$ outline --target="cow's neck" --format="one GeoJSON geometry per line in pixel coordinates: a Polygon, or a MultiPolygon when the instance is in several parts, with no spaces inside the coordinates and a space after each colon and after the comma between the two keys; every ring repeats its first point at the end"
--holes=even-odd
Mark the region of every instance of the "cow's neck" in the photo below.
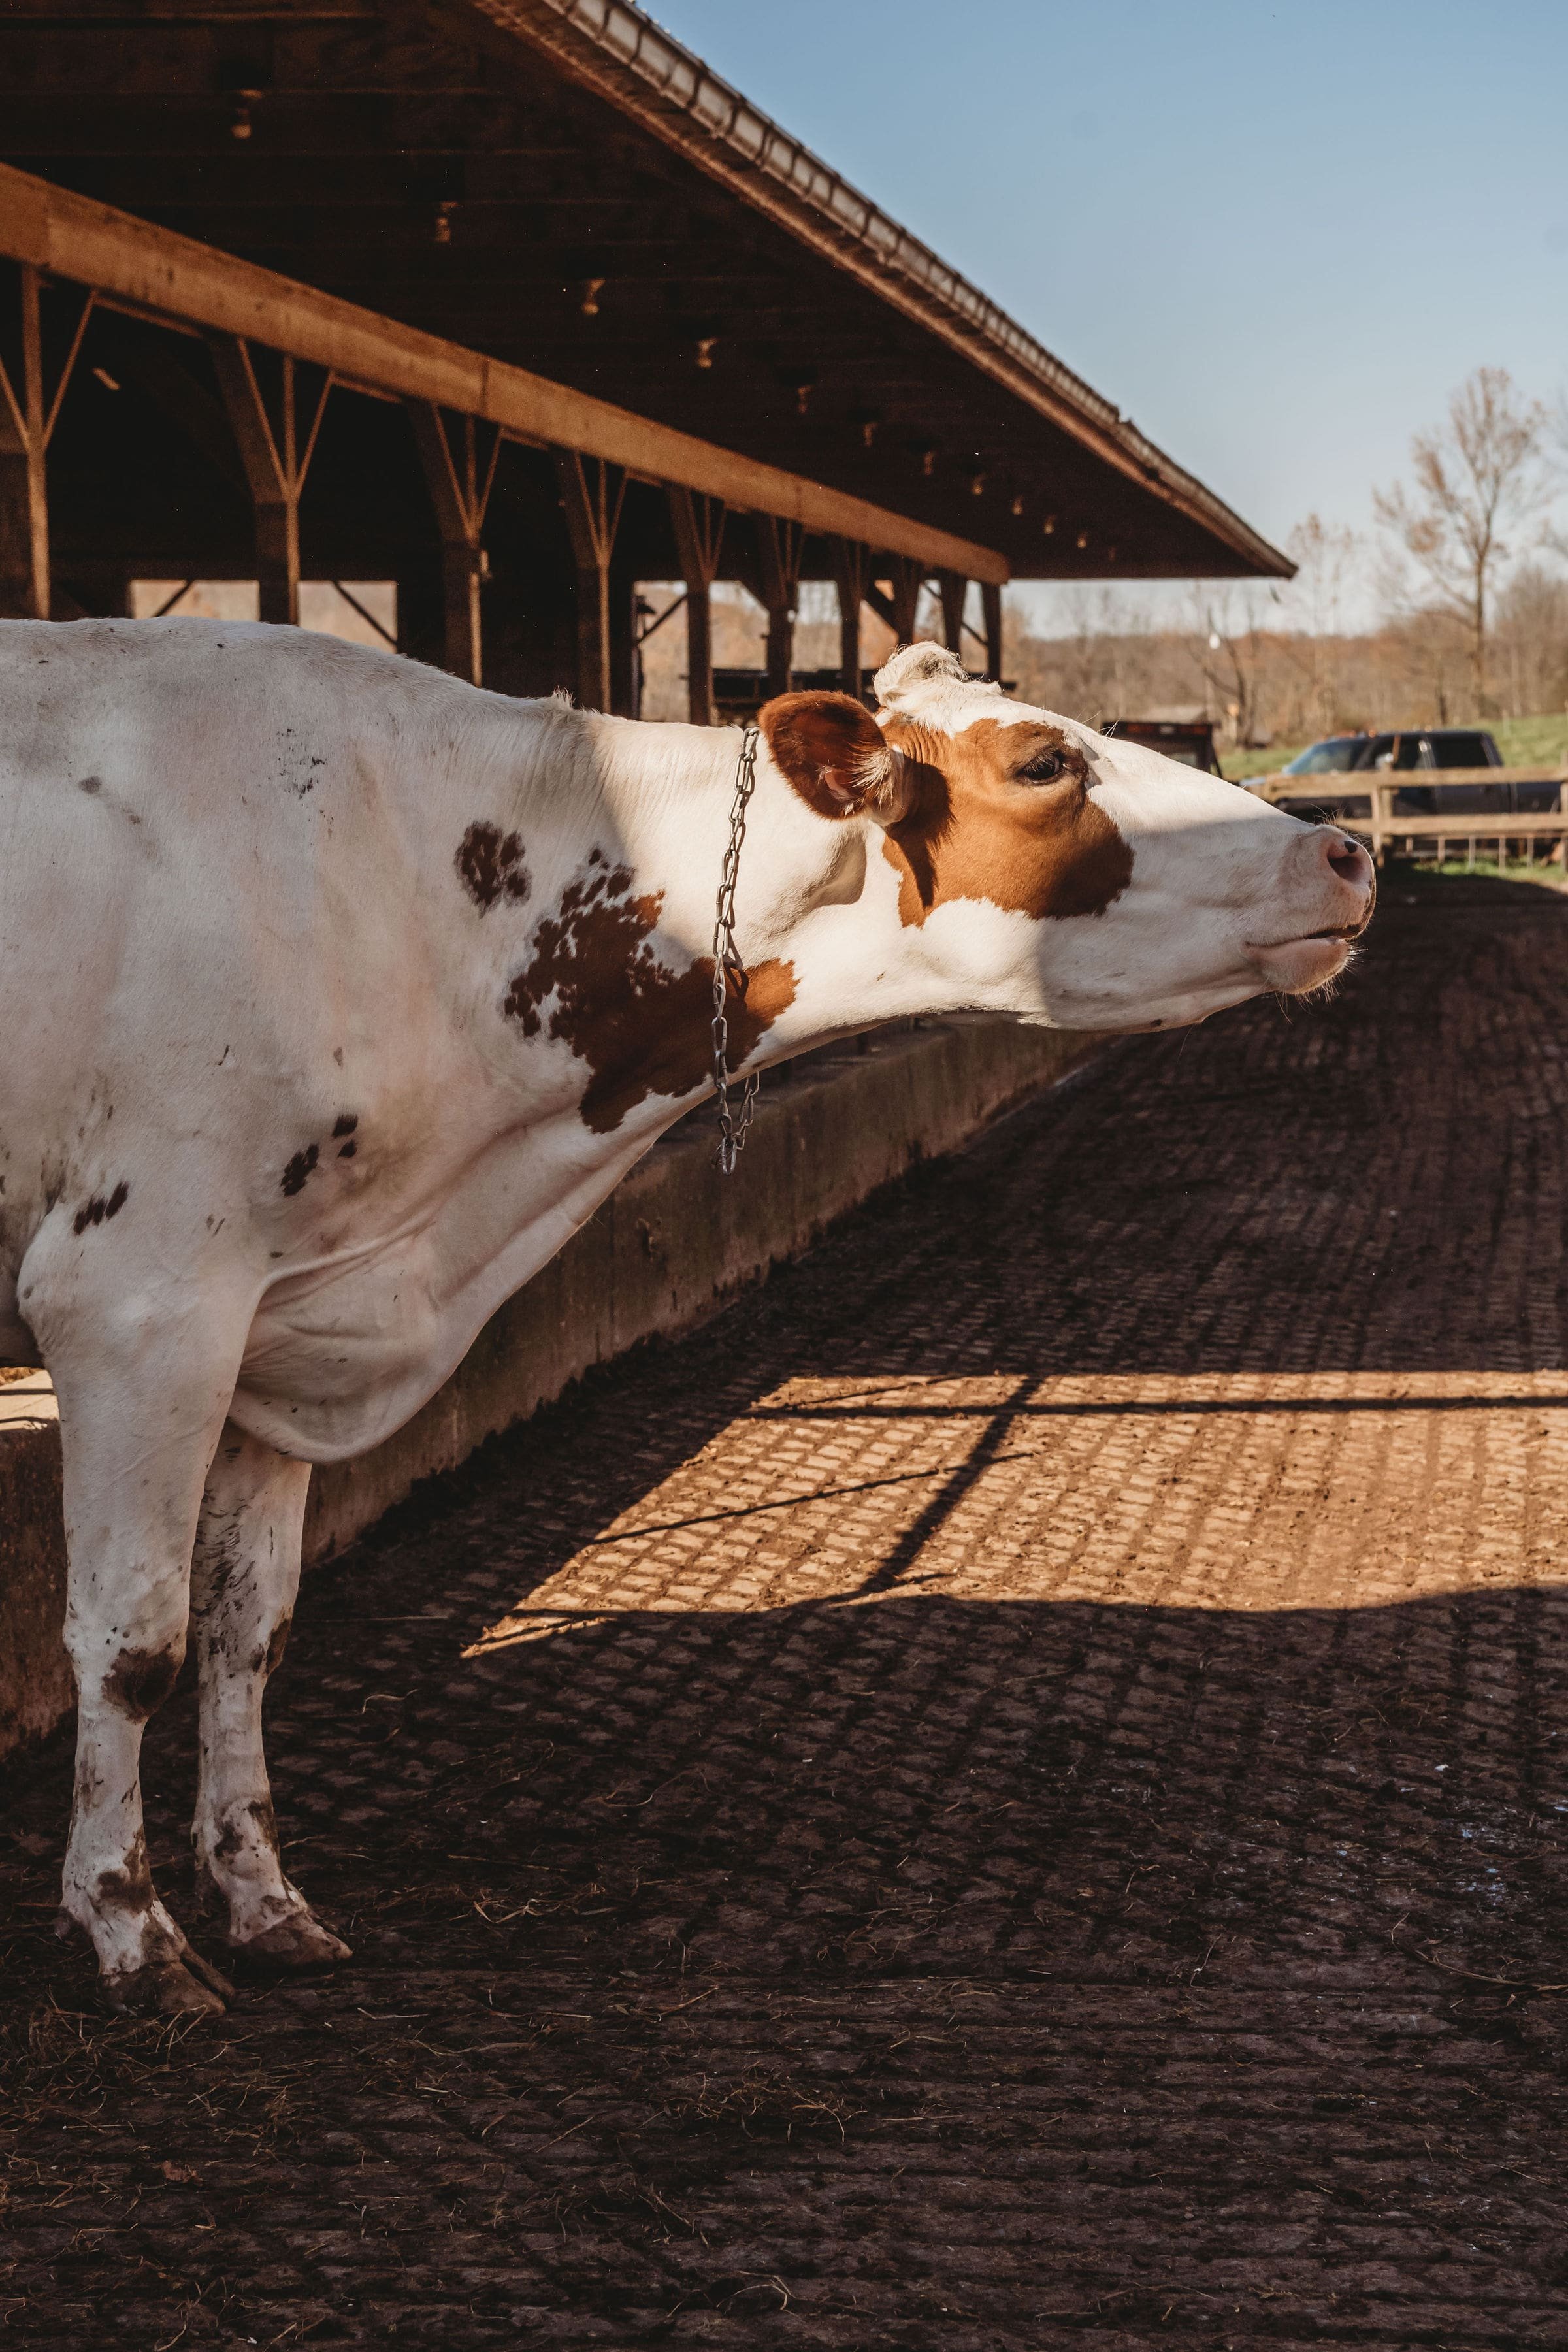
{"type": "MultiPolygon", "coordinates": [[[[714,905],[735,802],[740,731],[637,724],[552,713],[542,720],[552,739],[520,803],[515,837],[478,842],[479,890],[500,902],[514,894],[520,920],[505,928],[528,944],[503,973],[509,1018],[525,1036],[563,1037],[591,1066],[582,1116],[600,1133],[643,1126],[703,1085],[709,1066],[714,905]]],[[[750,974],[744,1005],[731,1007],[731,1063],[786,1059],[830,1038],[910,1013],[937,1012],[957,1002],[952,981],[898,921],[896,874],[882,855],[883,835],[870,823],[827,824],[807,807],[761,750],[740,859],[736,933],[750,974]]]]}

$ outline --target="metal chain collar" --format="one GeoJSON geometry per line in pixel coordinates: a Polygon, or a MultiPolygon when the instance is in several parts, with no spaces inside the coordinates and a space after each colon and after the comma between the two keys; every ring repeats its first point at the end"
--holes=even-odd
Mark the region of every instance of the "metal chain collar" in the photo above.
{"type": "Polygon", "coordinates": [[[745,1001],[748,973],[734,940],[734,898],[749,803],[754,791],[759,730],[751,726],[744,730],[738,761],[729,836],[717,898],[713,949],[712,1065],[721,1139],[716,1156],[722,1173],[732,1173],[754,1115],[760,1076],[754,1071],[746,1078],[738,1116],[731,1107],[728,1063],[728,1000],[745,1001]]]}

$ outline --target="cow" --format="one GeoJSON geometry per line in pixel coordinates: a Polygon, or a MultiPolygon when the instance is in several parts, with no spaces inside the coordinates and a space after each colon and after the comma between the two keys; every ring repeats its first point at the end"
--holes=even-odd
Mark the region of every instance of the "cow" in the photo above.
{"type": "MultiPolygon", "coordinates": [[[[553,1255],[664,1129],[713,1089],[714,904],[734,811],[742,739],[735,730],[642,723],[485,691],[405,659],[285,627],[171,620],[0,624],[0,1361],[46,1366],[58,1392],[68,1571],[66,1641],[78,1694],[78,1759],[60,1916],[89,1937],[111,2006],[167,2013],[218,2011],[233,1990],[159,1900],[148,1864],[138,1769],[143,1727],[173,1690],[194,1628],[199,1696],[199,1783],[192,1834],[199,1881],[219,1907],[229,1964],[274,1972],[327,1969],[350,1956],[283,1871],[262,1748],[262,1698],[290,1625],[310,1466],[356,1457],[396,1432],[448,1378],[489,1316],[553,1255]]],[[[791,692],[763,709],[734,905],[740,958],[726,1003],[729,1066],[748,1073],[900,1016],[965,1012],[1099,1032],[1189,1024],[1265,991],[1316,991],[1342,970],[1374,904],[1372,862],[1354,839],[973,680],[939,646],[901,649],[877,677],[878,710],[837,692],[791,692]]]]}

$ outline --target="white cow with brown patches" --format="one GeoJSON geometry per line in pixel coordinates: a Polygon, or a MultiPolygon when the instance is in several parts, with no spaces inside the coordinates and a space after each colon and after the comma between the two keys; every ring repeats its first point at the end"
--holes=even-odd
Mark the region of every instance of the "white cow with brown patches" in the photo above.
{"type": "MultiPolygon", "coordinates": [[[[737,733],[638,724],[484,693],[416,665],[289,629],[170,622],[0,625],[0,1360],[47,1364],[59,1394],[69,1568],[68,1644],[79,1694],[79,1759],[63,1909],[93,1940],[111,2002],[175,2011],[218,2008],[226,1988],[156,1897],[146,1858],[138,1773],[142,1725],[173,1686],[194,1623],[200,1664],[200,1779],[193,1841],[236,1958],[288,1970],[347,1957],[281,1869],[262,1748],[261,1698],[290,1619],[310,1465],[361,1454],[405,1423],[456,1368],[488,1317],[557,1251],[658,1135],[709,1090],[712,919],[741,743],[737,733]]],[[[738,891],[738,936],[751,983],[731,1012],[731,1060],[755,1068],[893,1018],[963,1008],[1093,1030],[1190,1023],[1267,989],[1311,990],[1340,971],[1373,904],[1371,863],[1346,835],[1297,822],[1233,788],[973,684],[940,649],[914,646],[880,673],[879,718],[835,694],[790,695],[768,707],[738,891]]]]}

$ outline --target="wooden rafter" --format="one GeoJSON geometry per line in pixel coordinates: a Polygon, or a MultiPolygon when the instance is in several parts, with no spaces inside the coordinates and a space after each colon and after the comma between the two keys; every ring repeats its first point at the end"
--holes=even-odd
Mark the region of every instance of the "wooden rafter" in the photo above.
{"type": "Polygon", "coordinates": [[[1005,580],[1010,569],[1002,554],[838,490],[648,420],[583,393],[396,321],[6,166],[0,166],[0,253],[94,292],[100,304],[263,344],[328,371],[338,383],[427,402],[499,426],[504,434],[538,446],[568,447],[654,482],[679,485],[742,510],[777,515],[816,533],[849,536],[883,551],[915,555],[931,569],[958,568],[973,578],[1005,580]]]}

